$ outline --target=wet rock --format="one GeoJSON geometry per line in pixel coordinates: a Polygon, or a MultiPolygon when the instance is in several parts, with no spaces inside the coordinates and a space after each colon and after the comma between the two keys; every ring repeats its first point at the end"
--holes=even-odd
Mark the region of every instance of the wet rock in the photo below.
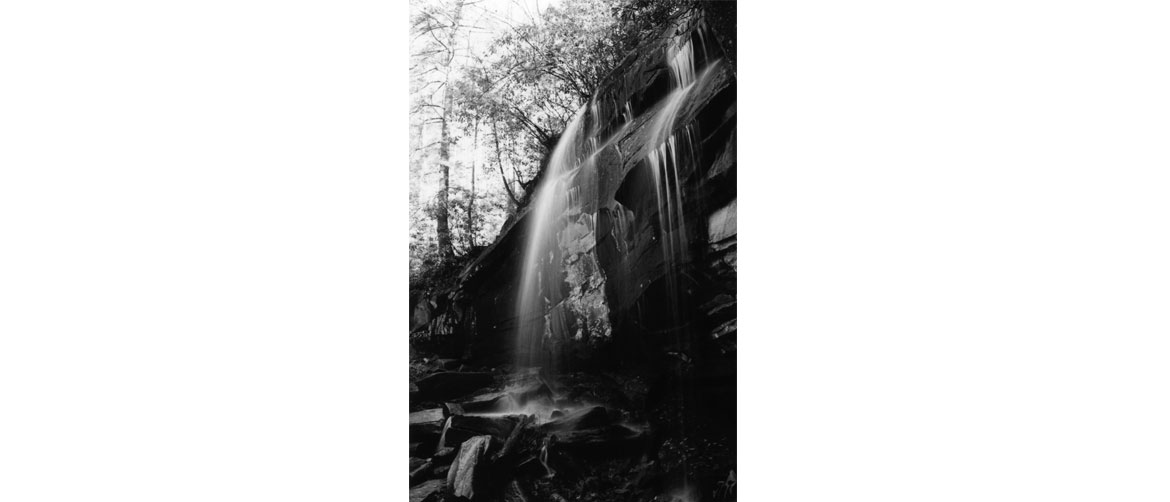
{"type": "Polygon", "coordinates": [[[559,448],[583,454],[611,454],[627,451],[640,443],[645,436],[642,432],[619,424],[613,424],[605,426],[571,431],[557,434],[559,448]]]}
{"type": "Polygon", "coordinates": [[[709,217],[708,226],[708,242],[715,243],[737,235],[737,201],[733,200],[731,203],[715,212],[709,217]]]}
{"type": "Polygon", "coordinates": [[[420,484],[411,488],[409,499],[410,502],[438,502],[441,498],[441,494],[445,484],[443,480],[435,479],[420,484]]]}
{"type": "Polygon", "coordinates": [[[461,415],[466,413],[462,405],[455,403],[444,403],[443,408],[447,416],[456,415],[461,415]]]}
{"type": "Polygon", "coordinates": [[[564,393],[563,400],[557,404],[571,408],[577,408],[583,403],[602,403],[611,408],[629,408],[630,404],[620,384],[609,376],[598,374],[575,373],[564,375],[558,380],[564,393]]]}
{"type": "Polygon", "coordinates": [[[518,420],[512,417],[502,416],[498,417],[486,416],[457,415],[451,417],[451,422],[446,432],[443,446],[452,447],[458,446],[465,441],[477,436],[487,436],[501,442],[509,436],[518,420]]]}
{"type": "Polygon", "coordinates": [[[595,406],[572,411],[564,414],[550,422],[543,425],[540,429],[544,432],[564,432],[601,427],[610,424],[612,420],[605,407],[595,406]]]}
{"type": "Polygon", "coordinates": [[[436,462],[441,463],[449,462],[454,459],[456,451],[455,447],[441,447],[432,455],[431,460],[436,462]]]}
{"type": "Polygon", "coordinates": [[[439,436],[428,435],[423,441],[414,441],[412,438],[410,445],[410,456],[418,458],[430,458],[435,451],[438,445],[439,436]]]}
{"type": "Polygon", "coordinates": [[[410,471],[409,477],[410,483],[412,486],[425,480],[433,478],[431,475],[435,465],[431,461],[427,461],[410,471]]]}
{"type": "Polygon", "coordinates": [[[530,383],[510,392],[511,397],[517,406],[523,406],[529,403],[540,402],[551,402],[553,398],[553,393],[546,383],[540,381],[530,383]]]}
{"type": "Polygon", "coordinates": [[[480,432],[476,435],[490,435],[496,438],[504,438],[509,434],[516,423],[518,419],[508,416],[501,416],[497,417],[489,416],[473,416],[465,415],[452,417],[451,428],[461,430],[476,432],[480,432]]]}
{"type": "Polygon", "coordinates": [[[454,359],[438,359],[433,362],[439,368],[445,370],[453,370],[457,368],[462,364],[460,360],[454,359]]]}
{"type": "Polygon", "coordinates": [[[707,316],[711,317],[721,313],[729,313],[733,318],[735,313],[736,303],[736,298],[728,294],[718,294],[700,307],[707,316]]]}
{"type": "Polygon", "coordinates": [[[477,468],[489,449],[492,440],[491,436],[484,435],[471,438],[463,443],[456,459],[449,469],[447,476],[447,483],[451,488],[452,494],[458,497],[474,498],[476,485],[476,474],[477,468]]]}
{"type": "Polygon", "coordinates": [[[504,502],[529,502],[529,499],[525,491],[518,481],[514,480],[505,487],[505,489],[503,498],[504,502]]]}
{"type": "Polygon", "coordinates": [[[507,393],[496,392],[478,396],[466,402],[460,403],[457,405],[464,412],[458,414],[473,413],[488,413],[501,412],[511,408],[514,403],[513,398],[507,393]]]}
{"type": "Polygon", "coordinates": [[[445,419],[443,408],[434,408],[410,413],[409,423],[412,431],[416,429],[427,430],[438,428],[435,432],[439,432],[445,419]]]}
{"type": "Polygon", "coordinates": [[[413,333],[424,330],[432,319],[430,303],[424,300],[416,303],[414,308],[411,312],[410,321],[410,332],[413,333]]]}
{"type": "Polygon", "coordinates": [[[530,416],[521,416],[519,421],[514,427],[500,449],[493,457],[493,462],[497,462],[511,455],[515,452],[521,436],[525,429],[534,419],[530,416]]]}
{"type": "Polygon", "coordinates": [[[528,454],[522,461],[517,464],[516,471],[519,475],[529,478],[538,478],[546,475],[547,471],[536,454],[528,454]]]}
{"type": "Polygon", "coordinates": [[[737,345],[737,320],[733,319],[716,327],[711,333],[711,338],[715,340],[721,354],[730,354],[736,351],[737,345]]]}
{"type": "MultiPolygon", "coordinates": [[[[409,439],[412,444],[412,454],[433,451],[440,438],[444,421],[442,409],[437,408],[413,413],[410,414],[409,439]],[[417,449],[413,446],[416,442],[419,445],[417,449]]],[[[430,455],[415,455],[421,457],[425,457],[430,455]]]]}
{"type": "Polygon", "coordinates": [[[439,372],[423,378],[416,383],[419,389],[419,399],[426,400],[441,400],[459,397],[491,385],[494,379],[491,373],[477,372],[471,373],[449,372],[439,372]]]}

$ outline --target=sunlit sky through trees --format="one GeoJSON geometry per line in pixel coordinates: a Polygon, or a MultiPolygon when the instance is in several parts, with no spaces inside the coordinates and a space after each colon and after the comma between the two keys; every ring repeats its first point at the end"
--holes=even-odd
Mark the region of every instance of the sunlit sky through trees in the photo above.
{"type": "Polygon", "coordinates": [[[620,0],[464,0],[411,0],[411,119],[410,195],[411,267],[413,272],[424,259],[440,250],[436,221],[445,207],[454,255],[461,255],[491,242],[531,185],[543,156],[569,117],[585,99],[598,77],[589,72],[608,67],[589,60],[600,38],[606,45],[616,24],[612,9],[620,0]],[[448,153],[446,205],[441,193],[444,185],[443,146],[448,153]]]}

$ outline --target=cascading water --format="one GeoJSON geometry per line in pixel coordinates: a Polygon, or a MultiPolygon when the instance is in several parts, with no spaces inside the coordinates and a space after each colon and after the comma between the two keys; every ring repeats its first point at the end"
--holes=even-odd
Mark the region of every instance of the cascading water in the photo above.
{"type": "Polygon", "coordinates": [[[557,244],[557,232],[562,226],[557,217],[562,214],[567,204],[567,182],[581,166],[583,158],[578,138],[587,107],[582,107],[567,126],[551,155],[542,180],[533,197],[522,268],[519,301],[517,305],[517,333],[516,369],[540,367],[548,374],[554,374],[559,357],[555,330],[551,329],[549,320],[545,318],[547,312],[560,298],[559,275],[556,260],[559,250],[557,244]]]}
{"type": "MultiPolygon", "coordinates": [[[[572,184],[581,170],[594,170],[595,154],[604,147],[599,119],[600,105],[595,97],[579,109],[567,126],[550,156],[542,180],[534,193],[528,223],[521,272],[520,293],[515,312],[518,319],[515,366],[518,370],[540,367],[545,377],[555,375],[561,362],[566,329],[563,310],[554,309],[562,302],[564,285],[561,257],[566,245],[557,238],[567,225],[562,217],[569,208],[580,204],[578,187],[572,184]]],[[[679,114],[687,103],[694,88],[702,84],[714,71],[719,61],[711,63],[696,77],[693,43],[689,38],[668,56],[672,90],[657,108],[647,127],[650,132],[646,159],[655,183],[661,243],[669,297],[674,300],[678,294],[674,278],[677,266],[689,260],[687,226],[684,216],[684,191],[682,174],[690,170],[697,150],[697,139],[693,124],[675,131],[679,114]]],[[[626,126],[634,121],[631,105],[627,102],[616,108],[626,126]]]]}
{"type": "MultiPolygon", "coordinates": [[[[564,312],[562,256],[564,246],[560,238],[568,224],[563,216],[567,208],[579,204],[579,187],[573,185],[574,177],[583,169],[592,169],[593,154],[598,150],[597,131],[583,132],[587,111],[597,116],[596,101],[592,101],[581,108],[567,126],[550,156],[541,181],[533,195],[521,268],[520,296],[516,306],[517,325],[513,389],[523,386],[533,377],[542,382],[552,383],[560,365],[565,335],[568,331],[564,312]]],[[[552,399],[522,403],[512,400],[506,407],[505,413],[517,413],[535,416],[538,423],[551,419],[554,408],[552,399]]],[[[561,402],[560,410],[576,408],[561,402]]]]}
{"type": "Polygon", "coordinates": [[[652,148],[647,157],[655,183],[663,259],[666,272],[666,281],[669,307],[673,310],[670,314],[677,326],[681,321],[677,308],[678,286],[675,278],[678,266],[689,261],[687,226],[683,202],[684,195],[682,175],[692,169],[698,147],[698,143],[693,124],[688,124],[680,130],[675,131],[679,113],[690,97],[694,88],[703,84],[718,66],[718,60],[709,64],[697,78],[695,71],[694,42],[688,37],[673,53],[669,58],[673,89],[650,125],[652,148]]]}
{"type": "MultiPolygon", "coordinates": [[[[676,352],[685,363],[690,360],[685,354],[689,343],[684,331],[688,321],[687,313],[680,306],[682,298],[678,282],[680,267],[688,263],[690,258],[685,205],[684,176],[693,171],[700,149],[699,137],[692,122],[676,130],[679,115],[685,105],[691,100],[693,91],[704,84],[719,67],[720,60],[710,61],[697,77],[694,39],[688,37],[668,56],[673,88],[650,125],[652,146],[647,157],[655,187],[666,290],[666,306],[676,352]]],[[[682,469],[671,499],[682,501],[691,501],[697,498],[687,472],[688,461],[684,452],[681,456],[682,469]]],[[[689,392],[680,387],[676,396],[680,407],[679,434],[686,435],[685,418],[689,392]]],[[[705,62],[706,58],[702,30],[696,30],[705,62]]]]}
{"type": "MultiPolygon", "coordinates": [[[[539,367],[542,377],[551,382],[562,363],[568,329],[563,306],[566,301],[565,260],[568,245],[562,235],[571,224],[565,215],[572,214],[587,221],[588,232],[592,232],[592,214],[582,215],[572,210],[582,204],[577,178],[595,169],[596,153],[607,146],[603,141],[600,106],[595,96],[580,109],[569,123],[550,156],[541,181],[533,197],[527,223],[517,314],[515,367],[518,374],[539,367]]],[[[701,131],[692,119],[679,124],[696,94],[720,68],[720,60],[708,60],[701,28],[688,33],[675,42],[666,59],[670,80],[669,92],[648,113],[654,114],[645,121],[636,117],[629,102],[607,104],[623,126],[640,123],[646,132],[644,162],[640,163],[653,181],[653,196],[657,209],[657,235],[662,257],[665,313],[669,319],[676,353],[684,353],[688,344],[684,333],[689,313],[683,308],[679,280],[691,258],[687,214],[687,179],[695,170],[700,152],[701,131]]],[[[687,474],[685,457],[680,479],[674,489],[680,499],[691,500],[695,495],[687,474]]],[[[620,211],[615,213],[616,229],[629,229],[639,215],[620,211]]],[[[624,238],[616,238],[616,250],[624,255],[631,248],[624,238]]],[[[677,397],[682,408],[688,407],[685,390],[677,397]]],[[[685,425],[674,433],[685,437],[685,425]]],[[[622,134],[608,134],[605,143],[622,134]]],[[[533,412],[530,405],[523,412],[533,412]]]]}

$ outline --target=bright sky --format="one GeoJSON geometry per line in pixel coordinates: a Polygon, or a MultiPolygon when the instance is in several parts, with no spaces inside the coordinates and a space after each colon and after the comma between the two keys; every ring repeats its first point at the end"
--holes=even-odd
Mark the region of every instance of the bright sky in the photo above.
{"type": "Polygon", "coordinates": [[[534,18],[536,13],[550,6],[559,5],[563,0],[482,0],[478,3],[488,9],[508,15],[513,15],[512,20],[521,20],[527,17],[534,18]]]}
{"type": "MultiPolygon", "coordinates": [[[[479,30],[473,30],[469,35],[468,42],[473,53],[482,54],[493,38],[506,29],[502,26],[493,26],[494,21],[501,21],[511,24],[519,24],[539,19],[539,13],[552,6],[559,6],[563,0],[470,0],[465,6],[464,14],[466,23],[483,28],[479,30]]],[[[451,0],[420,0],[425,3],[432,3],[449,4],[451,0]]]]}
{"type": "MultiPolygon", "coordinates": [[[[482,57],[494,38],[508,29],[503,23],[512,24],[528,23],[539,18],[541,12],[552,6],[559,6],[564,0],[469,0],[465,5],[463,24],[481,28],[469,31],[466,41],[469,52],[482,57]]],[[[452,146],[451,155],[454,161],[464,166],[476,165],[476,189],[482,196],[486,193],[504,194],[502,182],[496,172],[484,170],[486,152],[477,147],[472,137],[463,137],[467,131],[453,131],[461,140],[452,146]]],[[[437,171],[424,170],[418,179],[412,179],[413,186],[422,200],[432,199],[440,187],[437,171]]],[[[450,172],[452,186],[470,186],[471,169],[455,169],[450,172]]],[[[488,234],[493,235],[503,219],[485,219],[484,224],[488,234]]],[[[430,128],[425,133],[423,144],[433,141],[438,129],[430,128]]],[[[426,3],[438,3],[449,6],[452,0],[417,0],[426,3]]],[[[419,220],[423,224],[430,224],[429,220],[419,220]]],[[[465,57],[467,53],[461,52],[461,57],[465,57]]]]}

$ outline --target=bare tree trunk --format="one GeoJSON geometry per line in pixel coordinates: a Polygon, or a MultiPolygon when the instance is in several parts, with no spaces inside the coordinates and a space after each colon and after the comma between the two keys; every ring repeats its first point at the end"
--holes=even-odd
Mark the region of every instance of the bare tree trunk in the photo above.
{"type": "Polygon", "coordinates": [[[445,258],[451,258],[454,254],[449,223],[449,200],[450,178],[450,146],[451,142],[446,110],[445,109],[441,121],[441,134],[439,148],[439,158],[441,177],[441,185],[436,198],[437,207],[435,213],[438,244],[440,255],[445,258]]]}
{"type": "Polygon", "coordinates": [[[471,169],[471,176],[470,193],[467,212],[467,228],[469,247],[474,247],[476,244],[475,238],[476,234],[475,215],[475,203],[476,189],[475,185],[476,179],[476,159],[478,151],[478,123],[479,119],[477,115],[473,123],[473,141],[471,169]]]}
{"type": "Polygon", "coordinates": [[[511,186],[505,175],[503,166],[497,126],[497,122],[493,119],[492,124],[492,130],[495,146],[497,164],[504,187],[512,204],[512,208],[513,208],[519,205],[519,201],[511,188],[511,186]]]}
{"type": "Polygon", "coordinates": [[[451,68],[455,55],[455,47],[464,0],[458,0],[454,6],[451,30],[449,34],[447,46],[449,53],[444,79],[444,102],[441,117],[441,132],[439,148],[439,157],[441,177],[441,185],[436,200],[437,207],[435,212],[437,237],[440,256],[450,258],[454,256],[449,217],[450,163],[450,148],[452,141],[449,126],[449,120],[452,114],[453,100],[450,91],[450,78],[451,68]]]}

